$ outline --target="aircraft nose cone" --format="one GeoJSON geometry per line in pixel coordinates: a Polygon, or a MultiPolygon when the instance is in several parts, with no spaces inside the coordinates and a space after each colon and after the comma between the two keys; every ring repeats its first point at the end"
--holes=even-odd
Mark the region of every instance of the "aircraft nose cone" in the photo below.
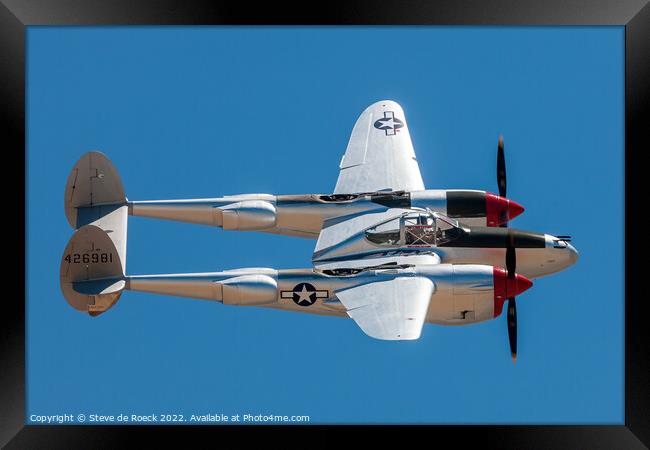
{"type": "Polygon", "coordinates": [[[572,246],[569,241],[570,237],[566,236],[561,236],[545,235],[546,241],[546,253],[545,274],[553,273],[567,268],[577,262],[579,258],[579,254],[575,247],[572,246]]]}
{"type": "Polygon", "coordinates": [[[574,248],[571,244],[567,244],[566,252],[567,251],[568,252],[568,256],[570,264],[570,265],[574,264],[578,261],[579,257],[579,254],[575,247],[574,248]]]}

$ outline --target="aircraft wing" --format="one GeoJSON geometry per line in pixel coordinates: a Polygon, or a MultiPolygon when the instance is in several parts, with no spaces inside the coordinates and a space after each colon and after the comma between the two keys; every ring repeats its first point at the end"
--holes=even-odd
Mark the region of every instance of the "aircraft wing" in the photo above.
{"type": "Polygon", "coordinates": [[[344,156],[340,165],[340,172],[335,189],[334,194],[349,194],[389,190],[396,191],[400,190],[413,191],[424,190],[424,186],[414,151],[404,113],[400,105],[393,101],[385,100],[369,106],[359,117],[354,127],[344,156]]]}
{"type": "Polygon", "coordinates": [[[387,281],[374,282],[337,292],[337,296],[346,309],[349,316],[357,323],[364,333],[373,338],[385,340],[414,340],[420,337],[422,327],[425,320],[430,300],[435,288],[434,284],[429,278],[404,276],[387,281]]]}

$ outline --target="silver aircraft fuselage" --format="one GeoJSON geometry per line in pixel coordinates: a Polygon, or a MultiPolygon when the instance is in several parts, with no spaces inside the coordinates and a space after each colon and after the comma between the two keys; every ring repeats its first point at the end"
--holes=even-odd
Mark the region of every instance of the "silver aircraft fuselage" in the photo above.
{"type": "MultiPolygon", "coordinates": [[[[469,237],[463,245],[446,246],[426,245],[380,247],[367,242],[360,234],[354,239],[342,242],[324,256],[315,252],[313,262],[324,267],[355,267],[360,263],[349,261],[355,258],[378,258],[400,255],[435,254],[441,263],[503,265],[506,246],[503,229],[496,226],[503,213],[510,219],[524,211],[515,203],[482,191],[460,190],[426,190],[413,192],[383,192],[349,195],[324,195],[316,194],[292,195],[247,194],[208,199],[141,201],[128,202],[130,215],[187,222],[221,227],[226,230],[255,231],[317,239],[324,225],[341,221],[355,215],[386,212],[390,209],[398,208],[439,213],[461,222],[469,237]],[[339,253],[344,263],[335,263],[339,253]]],[[[525,236],[527,244],[517,246],[518,273],[530,278],[537,278],[558,272],[576,261],[578,252],[567,242],[552,235],[509,229],[516,236],[525,236]]]]}

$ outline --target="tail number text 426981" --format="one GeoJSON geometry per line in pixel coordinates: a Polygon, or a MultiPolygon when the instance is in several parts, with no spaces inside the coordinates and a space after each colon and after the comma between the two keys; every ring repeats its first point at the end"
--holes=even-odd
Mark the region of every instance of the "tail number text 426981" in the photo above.
{"type": "Polygon", "coordinates": [[[104,263],[113,262],[113,254],[109,252],[107,253],[91,253],[93,254],[83,253],[85,254],[74,253],[66,255],[65,260],[69,263],[77,264],[84,263],[82,264],[97,263],[104,263]]]}

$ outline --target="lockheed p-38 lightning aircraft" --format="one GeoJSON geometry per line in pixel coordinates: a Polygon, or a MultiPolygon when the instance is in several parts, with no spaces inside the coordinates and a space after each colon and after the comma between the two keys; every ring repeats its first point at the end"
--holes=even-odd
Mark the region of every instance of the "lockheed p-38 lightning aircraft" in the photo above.
{"type": "Polygon", "coordinates": [[[520,205],[506,197],[506,173],[503,141],[500,137],[497,152],[497,179],[500,195],[474,190],[431,190],[424,187],[403,110],[396,102],[385,100],[370,105],[357,120],[341,163],[338,181],[332,194],[281,195],[249,194],[206,199],[139,201],[128,201],[119,174],[107,157],[97,151],[84,154],[71,170],[65,190],[65,214],[74,232],[62,256],[60,279],[63,295],[72,307],[96,317],[113,306],[125,290],[212,300],[229,305],[245,305],[352,318],[369,337],[387,340],[418,340],[424,323],[459,325],[476,323],[499,317],[507,300],[507,327],[513,361],[516,357],[516,296],[531,287],[533,279],[560,271],[576,262],[578,255],[569,238],[508,228],[508,222],[524,211],[520,205]],[[126,275],[127,220],[129,215],[216,226],[228,230],[255,231],[316,239],[311,268],[280,270],[265,268],[245,268],[218,272],[152,275],[126,275]]]}

